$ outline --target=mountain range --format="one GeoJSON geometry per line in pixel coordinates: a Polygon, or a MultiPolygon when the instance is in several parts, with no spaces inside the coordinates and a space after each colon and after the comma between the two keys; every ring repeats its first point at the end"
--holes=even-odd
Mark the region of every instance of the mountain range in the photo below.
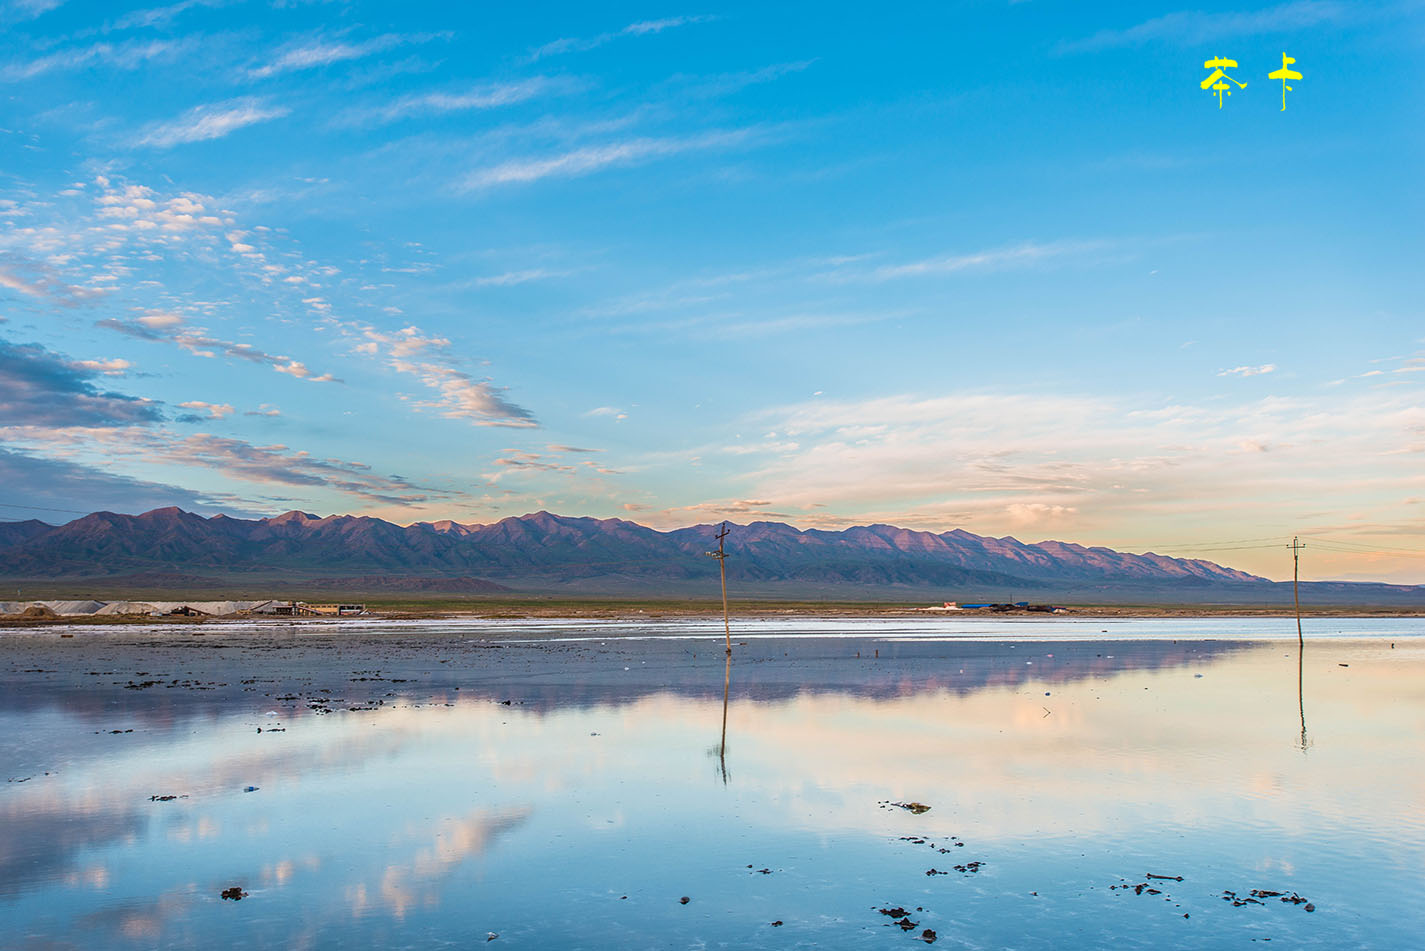
{"type": "MultiPolygon", "coordinates": [[[[0,523],[0,578],[41,584],[218,587],[288,586],[465,593],[527,592],[649,597],[717,594],[717,563],[704,555],[716,546],[716,525],[699,525],[663,532],[625,520],[561,516],[542,511],[483,525],[441,521],[402,526],[372,517],[338,515],[323,517],[295,511],[263,520],[200,516],[172,507],[134,515],[97,512],[56,527],[37,520],[0,523]]],[[[1204,560],[1129,553],[1056,541],[1031,544],[956,530],[939,534],[874,524],[837,531],[801,530],[781,522],[762,521],[732,526],[727,540],[729,584],[745,596],[843,598],[912,596],[968,600],[1060,597],[1084,601],[1278,603],[1290,599],[1290,586],[1204,560]]],[[[1425,586],[1317,582],[1302,585],[1304,601],[1425,605],[1425,586]]]]}

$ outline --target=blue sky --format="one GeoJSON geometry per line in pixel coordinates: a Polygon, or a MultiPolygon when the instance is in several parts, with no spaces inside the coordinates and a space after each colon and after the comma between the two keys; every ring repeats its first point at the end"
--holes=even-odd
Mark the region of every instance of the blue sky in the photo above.
{"type": "Polygon", "coordinates": [[[1280,578],[1290,560],[1267,545],[1299,533],[1319,540],[1310,575],[1425,582],[1425,324],[1421,312],[1422,5],[1301,0],[1267,6],[969,2],[899,6],[570,4],[484,5],[188,0],[167,6],[12,0],[0,6],[0,458],[6,519],[177,504],[202,513],[362,512],[396,520],[488,521],[541,508],[670,526],[728,518],[834,528],[872,521],[1205,556],[1280,578]],[[1239,61],[1223,108],[1200,84],[1214,55],[1239,61]],[[1281,108],[1281,54],[1302,74],[1281,108]]]}

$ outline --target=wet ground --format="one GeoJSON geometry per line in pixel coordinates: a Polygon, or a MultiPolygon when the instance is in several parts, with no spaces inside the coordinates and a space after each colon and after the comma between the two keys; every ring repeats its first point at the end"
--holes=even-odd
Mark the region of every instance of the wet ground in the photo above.
{"type": "Polygon", "coordinates": [[[1415,948],[1425,925],[1425,765],[1425,621],[1337,621],[1311,634],[1303,655],[1281,620],[1030,622],[787,620],[740,625],[732,664],[726,666],[719,623],[606,621],[219,626],[174,630],[0,632],[0,947],[381,947],[738,948],[893,948],[1240,947],[1415,948]]]}

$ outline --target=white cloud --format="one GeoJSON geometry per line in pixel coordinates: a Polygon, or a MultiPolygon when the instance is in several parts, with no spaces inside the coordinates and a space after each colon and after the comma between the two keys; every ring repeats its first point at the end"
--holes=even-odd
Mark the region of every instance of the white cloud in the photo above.
{"type": "Polygon", "coordinates": [[[180,403],[181,408],[188,409],[205,413],[208,419],[221,419],[234,413],[234,407],[230,404],[218,404],[202,401],[193,400],[180,403]]]}
{"type": "Polygon", "coordinates": [[[118,358],[111,358],[100,360],[88,360],[74,361],[74,365],[108,376],[120,376],[133,366],[132,362],[118,358]]]}
{"type": "Polygon", "coordinates": [[[1269,374],[1275,372],[1277,368],[1275,364],[1265,364],[1257,366],[1240,366],[1218,371],[1217,376],[1222,377],[1248,377],[1269,374]]]}
{"type": "Polygon", "coordinates": [[[150,124],[135,140],[136,145],[162,148],[220,138],[242,128],[288,115],[291,110],[281,106],[270,106],[255,97],[244,97],[195,107],[173,120],[150,124]]]}

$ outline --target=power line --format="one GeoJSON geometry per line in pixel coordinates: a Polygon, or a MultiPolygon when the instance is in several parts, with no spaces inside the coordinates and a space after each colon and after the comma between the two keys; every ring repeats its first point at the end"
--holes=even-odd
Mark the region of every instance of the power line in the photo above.
{"type": "Polygon", "coordinates": [[[1396,546],[1372,546],[1362,543],[1339,539],[1320,536],[1315,538],[1320,543],[1327,543],[1335,545],[1345,546],[1375,552],[1397,552],[1425,554],[1425,549],[1400,547],[1396,546]]]}
{"type": "Polygon", "coordinates": [[[37,511],[56,512],[71,514],[86,515],[91,513],[86,511],[73,510],[58,508],[31,506],[0,502],[0,507],[37,511]]]}

